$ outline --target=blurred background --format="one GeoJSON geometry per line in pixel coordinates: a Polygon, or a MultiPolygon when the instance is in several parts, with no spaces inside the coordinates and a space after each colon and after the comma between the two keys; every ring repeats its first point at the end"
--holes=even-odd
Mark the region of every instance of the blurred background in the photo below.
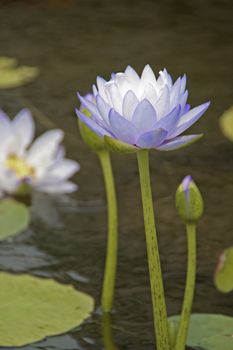
{"type": "MultiPolygon", "coordinates": [[[[169,315],[179,314],[185,279],[186,247],[185,230],[177,215],[174,204],[174,195],[177,187],[184,175],[191,174],[202,192],[205,203],[205,214],[198,228],[198,273],[194,312],[204,312],[221,313],[233,316],[233,295],[223,295],[216,290],[213,283],[213,275],[217,259],[222,250],[232,244],[233,238],[232,200],[233,196],[233,145],[222,135],[218,121],[222,113],[233,104],[232,73],[232,37],[233,33],[232,18],[233,3],[229,0],[153,0],[135,1],[62,0],[1,1],[0,6],[0,56],[16,57],[20,65],[31,65],[39,68],[40,76],[29,85],[7,90],[0,90],[0,107],[12,116],[24,106],[31,107],[39,132],[55,127],[64,129],[66,133],[65,143],[68,157],[73,158],[81,164],[81,169],[75,179],[79,186],[78,192],[70,197],[49,198],[45,195],[35,195],[32,204],[34,220],[29,230],[14,239],[14,246],[10,241],[0,242],[0,269],[53,277],[64,283],[71,283],[76,287],[94,296],[98,307],[103,273],[106,236],[106,211],[104,185],[97,158],[82,141],[78,129],[74,109],[78,104],[75,92],[88,93],[98,74],[107,79],[112,72],[122,71],[130,63],[139,73],[148,62],[156,72],[166,67],[175,79],[186,72],[188,79],[189,101],[193,107],[209,100],[212,106],[191,131],[205,134],[204,138],[196,144],[182,150],[167,152],[151,152],[151,172],[162,263],[169,315]]],[[[115,342],[119,349],[144,350],[154,349],[150,294],[136,158],[135,155],[124,156],[112,155],[119,199],[120,229],[119,263],[113,329],[115,342]]],[[[98,314],[67,337],[61,338],[62,349],[102,349],[100,323],[98,314]]],[[[28,346],[22,349],[50,349],[49,344],[28,346]]],[[[53,348],[61,349],[55,344],[53,348]]]]}

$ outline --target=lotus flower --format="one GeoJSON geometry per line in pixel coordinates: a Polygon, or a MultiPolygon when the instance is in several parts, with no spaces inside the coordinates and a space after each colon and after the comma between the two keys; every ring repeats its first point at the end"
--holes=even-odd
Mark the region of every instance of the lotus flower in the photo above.
{"type": "Polygon", "coordinates": [[[152,148],[166,151],[176,149],[193,142],[198,139],[201,135],[188,135],[180,136],[183,132],[195,123],[203,114],[209,106],[209,101],[196,107],[191,109],[187,102],[188,94],[186,87],[186,76],[180,77],[173,83],[171,78],[166,69],[160,72],[157,80],[150,66],[146,65],[140,78],[132,67],[128,66],[124,73],[112,74],[111,80],[107,81],[100,77],[97,77],[97,86],[93,85],[93,101],[90,96],[86,97],[79,96],[82,108],[87,109],[91,114],[91,119],[80,110],[76,110],[78,118],[97,134],[102,137],[107,136],[113,139],[124,142],[142,149],[148,149],[152,148]]]}
{"type": "Polygon", "coordinates": [[[4,112],[0,111],[0,197],[7,193],[12,194],[17,192],[25,184],[30,188],[34,188],[39,191],[55,193],[62,192],[74,192],[78,187],[67,179],[79,170],[79,164],[72,160],[64,158],[64,148],[61,144],[64,134],[62,130],[57,129],[48,131],[39,137],[31,144],[34,136],[35,124],[29,111],[25,109],[19,112],[12,121],[9,118],[4,112]]]}

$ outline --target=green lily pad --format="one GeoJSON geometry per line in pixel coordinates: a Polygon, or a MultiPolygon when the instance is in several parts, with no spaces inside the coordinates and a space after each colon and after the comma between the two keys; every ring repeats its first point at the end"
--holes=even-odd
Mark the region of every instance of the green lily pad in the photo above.
{"type": "Polygon", "coordinates": [[[18,234],[27,228],[29,224],[30,220],[30,215],[29,210],[27,206],[12,199],[4,199],[0,201],[0,241],[9,237],[9,236],[13,236],[18,234]]]}
{"type": "Polygon", "coordinates": [[[228,109],[228,110],[224,112],[220,119],[220,126],[223,133],[225,137],[229,139],[229,140],[233,142],[233,105],[232,107],[228,109]]]}
{"type": "Polygon", "coordinates": [[[215,276],[215,284],[216,286],[221,292],[226,293],[233,291],[233,247],[227,249],[220,255],[218,264],[216,269],[215,276]]]}
{"type": "MultiPolygon", "coordinates": [[[[215,314],[192,314],[191,319],[187,343],[188,346],[197,347],[203,348],[207,350],[228,350],[233,349],[233,318],[228,316],[221,315],[215,314]]],[[[172,321],[179,321],[179,316],[173,316],[169,318],[172,321]]]]}
{"type": "Polygon", "coordinates": [[[32,343],[43,339],[48,336],[56,335],[64,333],[79,325],[88,317],[93,310],[94,306],[94,302],[92,297],[76,290],[71,285],[63,285],[58,283],[51,279],[44,279],[38,278],[28,275],[16,275],[5,273],[0,273],[0,346],[9,347],[17,347],[32,343]]]}
{"type": "Polygon", "coordinates": [[[17,67],[17,60],[13,58],[4,57],[0,57],[0,89],[5,89],[17,87],[25,84],[30,82],[35,79],[38,75],[40,70],[36,67],[25,66],[17,67]]]}

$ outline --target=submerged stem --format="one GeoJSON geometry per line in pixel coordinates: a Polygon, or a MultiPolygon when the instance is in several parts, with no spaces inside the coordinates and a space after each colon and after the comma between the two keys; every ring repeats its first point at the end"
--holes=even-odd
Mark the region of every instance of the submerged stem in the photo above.
{"type": "Polygon", "coordinates": [[[118,349],[114,342],[112,328],[111,317],[112,315],[108,313],[104,313],[102,316],[102,332],[104,349],[107,350],[116,350],[118,349]]]}
{"type": "Polygon", "coordinates": [[[142,150],[137,153],[139,170],[141,190],[144,218],[145,232],[146,236],[147,252],[149,269],[151,290],[153,309],[154,322],[157,350],[170,350],[169,340],[169,336],[167,315],[163,283],[157,238],[156,233],[151,187],[149,168],[149,157],[148,150],[142,150]]]}
{"type": "Polygon", "coordinates": [[[118,236],[117,204],[115,186],[111,163],[110,155],[108,151],[102,149],[98,154],[102,168],[105,184],[107,200],[108,214],[108,233],[106,254],[105,267],[103,286],[102,293],[101,305],[104,312],[109,312],[112,310],[114,297],[115,283],[117,263],[118,236]]]}
{"type": "Polygon", "coordinates": [[[195,287],[196,267],[196,225],[193,223],[187,223],[186,226],[187,235],[188,257],[187,273],[185,291],[181,317],[180,319],[178,332],[177,337],[175,350],[184,350],[186,345],[187,338],[190,319],[193,301],[195,287]]]}

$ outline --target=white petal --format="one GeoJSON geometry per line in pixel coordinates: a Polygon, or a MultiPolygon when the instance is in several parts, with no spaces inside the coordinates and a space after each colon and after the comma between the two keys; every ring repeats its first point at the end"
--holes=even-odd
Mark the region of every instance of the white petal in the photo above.
{"type": "Polygon", "coordinates": [[[141,98],[144,99],[144,98],[148,100],[153,106],[155,106],[157,99],[157,94],[155,89],[153,85],[151,84],[147,84],[144,89],[144,90],[143,94],[141,98]]]}
{"type": "Polygon", "coordinates": [[[180,91],[181,85],[181,78],[178,78],[174,84],[171,90],[170,95],[170,100],[171,108],[175,107],[179,102],[180,91]]]}
{"type": "Polygon", "coordinates": [[[105,91],[106,80],[101,77],[98,76],[97,79],[97,85],[100,96],[107,102],[108,102],[108,101],[105,91]]]}
{"type": "Polygon", "coordinates": [[[19,153],[21,153],[22,154],[32,141],[34,136],[35,128],[34,122],[31,115],[30,111],[26,109],[23,109],[17,114],[12,122],[15,132],[18,136],[20,141],[20,148],[19,153]]]}
{"type": "Polygon", "coordinates": [[[141,81],[145,84],[152,84],[152,85],[156,84],[156,79],[152,69],[151,69],[150,65],[147,64],[144,68],[141,76],[141,81]]]}
{"type": "Polygon", "coordinates": [[[52,182],[56,181],[65,180],[67,179],[76,173],[80,168],[80,166],[76,161],[68,159],[63,159],[55,163],[55,165],[50,169],[46,175],[45,180],[46,181],[52,182]]]}
{"type": "Polygon", "coordinates": [[[139,102],[135,94],[134,94],[132,90],[128,91],[124,98],[123,103],[123,116],[129,120],[133,119],[132,118],[132,116],[139,102]]]}
{"type": "Polygon", "coordinates": [[[10,194],[15,193],[18,188],[23,180],[24,179],[18,179],[13,171],[7,169],[1,168],[0,173],[0,183],[1,191],[5,192],[10,194]]]}
{"type": "Polygon", "coordinates": [[[112,83],[108,83],[110,84],[106,84],[105,88],[106,94],[109,98],[109,102],[110,102],[112,107],[120,114],[122,114],[122,109],[123,99],[119,90],[119,89],[116,84],[112,83]]]}
{"type": "Polygon", "coordinates": [[[67,181],[68,182],[64,182],[58,183],[51,185],[37,186],[36,189],[42,192],[51,193],[55,194],[56,193],[70,193],[75,192],[78,188],[79,187],[75,184],[71,182],[67,181]]]}
{"type": "Polygon", "coordinates": [[[131,81],[132,84],[137,86],[140,82],[140,79],[137,73],[136,72],[131,66],[127,66],[127,69],[126,67],[125,73],[130,81],[131,81]]]}
{"type": "Polygon", "coordinates": [[[41,168],[49,166],[51,162],[56,156],[59,149],[60,144],[64,136],[64,134],[62,130],[56,129],[54,130],[50,130],[46,132],[38,138],[36,140],[32,145],[29,150],[27,154],[26,158],[30,164],[39,168],[41,168]]]}
{"type": "Polygon", "coordinates": [[[164,88],[160,97],[157,101],[155,105],[155,107],[157,115],[158,120],[162,118],[162,117],[170,112],[169,94],[169,90],[167,86],[167,84],[164,88]]]}

